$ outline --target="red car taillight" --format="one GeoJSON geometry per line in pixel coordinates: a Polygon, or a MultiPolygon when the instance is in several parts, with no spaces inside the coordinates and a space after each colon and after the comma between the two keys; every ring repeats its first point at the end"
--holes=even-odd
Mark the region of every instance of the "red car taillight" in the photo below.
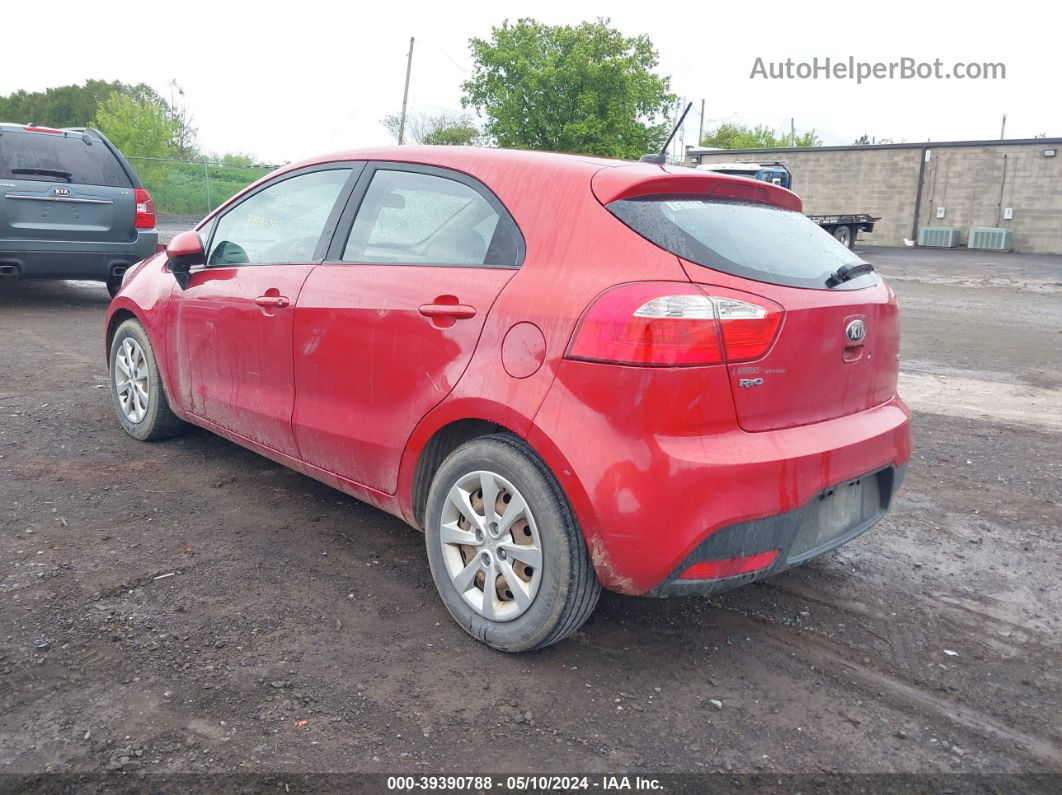
{"type": "Polygon", "coordinates": [[[580,320],[567,354],[568,358],[643,366],[687,366],[746,361],[758,358],[769,348],[781,321],[782,308],[767,300],[730,291],[678,283],[634,283],[613,288],[597,298],[580,320]]]}
{"type": "Polygon", "coordinates": [[[136,206],[135,211],[134,226],[138,229],[150,229],[155,227],[156,221],[156,217],[152,199],[148,191],[142,188],[136,188],[134,192],[136,206]]]}

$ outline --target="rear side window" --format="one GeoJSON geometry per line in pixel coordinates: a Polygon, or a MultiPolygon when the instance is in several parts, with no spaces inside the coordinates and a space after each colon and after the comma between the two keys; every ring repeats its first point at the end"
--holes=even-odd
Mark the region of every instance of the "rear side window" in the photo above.
{"type": "Polygon", "coordinates": [[[44,133],[5,129],[0,136],[0,178],[126,188],[132,187],[130,179],[110,149],[101,141],[90,136],[91,144],[87,144],[81,134],[44,133]]]}
{"type": "Polygon", "coordinates": [[[479,191],[459,181],[435,175],[401,170],[379,169],[374,173],[351,230],[342,259],[349,262],[438,265],[510,267],[519,264],[518,233],[512,221],[497,210],[479,191]]]}
{"type": "MultiPolygon", "coordinates": [[[[825,288],[827,279],[841,266],[858,264],[864,261],[799,212],[759,204],[718,201],[683,196],[641,198],[612,202],[607,207],[617,218],[640,235],[666,250],[698,265],[752,280],[787,286],[825,288]]],[[[845,284],[845,288],[864,286],[872,276],[864,276],[845,284]]]]}

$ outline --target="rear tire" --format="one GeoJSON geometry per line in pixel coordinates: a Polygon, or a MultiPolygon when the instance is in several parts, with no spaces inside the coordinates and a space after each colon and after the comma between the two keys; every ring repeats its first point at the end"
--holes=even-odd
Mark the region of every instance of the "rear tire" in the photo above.
{"type": "Polygon", "coordinates": [[[110,297],[114,298],[122,287],[122,276],[109,276],[106,282],[106,287],[110,297]]]}
{"type": "Polygon", "coordinates": [[[129,318],[119,326],[112,341],[110,355],[110,391],[115,412],[122,427],[132,437],[142,441],[151,441],[171,437],[181,432],[186,424],[171,410],[161,379],[155,354],[145,331],[138,321],[129,318]]]}
{"type": "Polygon", "coordinates": [[[847,225],[842,225],[835,228],[833,234],[836,240],[847,248],[852,249],[855,241],[855,235],[851,227],[847,225]]]}
{"type": "Polygon", "coordinates": [[[601,590],[577,521],[557,481],[526,443],[510,435],[493,435],[472,440],[455,450],[441,465],[432,482],[425,511],[425,538],[430,569],[442,601],[456,622],[472,636],[492,647],[509,653],[539,649],[562,640],[580,628],[595,608],[601,590]]]}

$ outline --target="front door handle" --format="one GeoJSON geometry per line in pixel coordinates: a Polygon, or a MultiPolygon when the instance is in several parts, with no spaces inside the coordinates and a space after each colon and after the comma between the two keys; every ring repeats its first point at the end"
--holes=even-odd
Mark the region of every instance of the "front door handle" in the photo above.
{"type": "Polygon", "coordinates": [[[264,295],[255,298],[254,303],[260,307],[269,308],[284,308],[290,305],[290,301],[288,297],[276,295],[264,295]]]}
{"type": "Polygon", "coordinates": [[[475,307],[467,305],[457,304],[434,303],[423,305],[419,307],[419,313],[426,317],[442,317],[458,319],[466,319],[474,317],[477,313],[475,307]]]}

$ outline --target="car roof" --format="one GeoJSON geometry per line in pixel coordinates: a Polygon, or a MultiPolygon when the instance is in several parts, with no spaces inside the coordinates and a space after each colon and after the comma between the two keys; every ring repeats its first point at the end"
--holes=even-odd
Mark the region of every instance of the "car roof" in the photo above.
{"type": "Polygon", "coordinates": [[[340,160],[371,160],[414,163],[459,168],[459,163],[490,165],[533,166],[556,169],[583,170],[624,165],[628,165],[630,161],[575,154],[481,147],[412,145],[365,148],[332,152],[293,164],[285,168],[298,168],[340,160]]]}
{"type": "Polygon", "coordinates": [[[92,128],[80,127],[56,128],[45,125],[33,125],[26,123],[0,121],[0,128],[6,128],[5,131],[45,134],[52,135],[61,133],[65,136],[71,136],[84,137],[91,134],[94,138],[102,138],[102,134],[92,128]]]}
{"type": "MultiPolygon", "coordinates": [[[[599,202],[605,204],[618,198],[664,192],[705,192],[720,182],[750,182],[744,178],[685,167],[563,153],[479,147],[406,145],[342,150],[289,164],[263,177],[232,198],[246,194],[262,183],[288,172],[314,166],[346,161],[383,161],[449,168],[479,179],[489,186],[513,212],[519,203],[540,201],[540,195],[529,196],[520,178],[509,179],[510,174],[527,169],[555,173],[558,178],[583,180],[599,202]],[[609,175],[608,179],[598,179],[604,173],[609,175]]],[[[749,199],[794,209],[800,209],[800,199],[784,189],[757,182],[758,190],[771,192],[749,199]]],[[[222,205],[204,218],[200,225],[204,225],[227,205],[222,205]]]]}

